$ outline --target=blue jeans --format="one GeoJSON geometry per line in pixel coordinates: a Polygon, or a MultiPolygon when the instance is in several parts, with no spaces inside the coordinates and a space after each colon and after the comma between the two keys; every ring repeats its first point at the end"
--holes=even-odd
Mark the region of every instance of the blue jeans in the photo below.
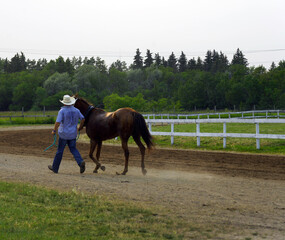
{"type": "Polygon", "coordinates": [[[59,167],[61,162],[64,150],[67,144],[78,165],[80,166],[83,161],[83,160],[79,152],[76,148],[76,139],[68,140],[64,140],[66,139],[59,138],[58,144],[58,148],[55,156],[54,159],[52,167],[55,172],[58,172],[59,167]]]}

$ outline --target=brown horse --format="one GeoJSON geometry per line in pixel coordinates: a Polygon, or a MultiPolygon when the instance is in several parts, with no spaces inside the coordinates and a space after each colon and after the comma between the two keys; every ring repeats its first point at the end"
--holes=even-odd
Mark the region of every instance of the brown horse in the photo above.
{"type": "Polygon", "coordinates": [[[76,98],[76,102],[74,106],[79,109],[85,118],[86,133],[90,139],[90,149],[89,156],[94,162],[96,166],[93,172],[96,173],[99,168],[104,171],[105,167],[101,165],[99,161],[101,148],[102,146],[102,141],[114,138],[118,136],[120,137],[123,150],[124,150],[125,160],[125,164],[124,171],[120,174],[125,175],[128,171],[128,163],[129,157],[128,140],[131,135],[139,148],[141,153],[141,166],[143,175],[145,175],[147,171],[146,172],[144,161],[145,152],[145,148],[140,139],[141,136],[149,149],[151,149],[154,145],[152,141],[152,137],[147,127],[145,120],[141,114],[134,110],[130,108],[121,108],[113,112],[106,112],[99,108],[95,108],[85,100],[77,96],[73,96],[76,98]],[[94,158],[93,153],[97,146],[96,159],[94,158]]]}

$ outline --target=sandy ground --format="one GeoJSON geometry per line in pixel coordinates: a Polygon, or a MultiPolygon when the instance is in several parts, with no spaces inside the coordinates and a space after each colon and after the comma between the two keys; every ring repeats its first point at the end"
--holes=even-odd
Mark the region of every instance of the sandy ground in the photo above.
{"type": "Polygon", "coordinates": [[[114,173],[123,171],[123,152],[119,146],[103,146],[102,150],[101,161],[106,168],[105,172],[93,173],[94,165],[88,158],[89,144],[78,142],[78,148],[86,162],[86,171],[83,175],[79,173],[79,169],[67,148],[58,174],[54,174],[48,170],[47,165],[51,164],[55,153],[55,148],[51,148],[46,152],[42,151],[53,142],[50,133],[50,127],[33,129],[29,128],[8,128],[0,129],[0,178],[5,181],[25,182],[62,190],[70,190],[92,194],[101,194],[127,201],[138,202],[146,206],[157,206],[174,215],[201,227],[218,233],[217,239],[285,239],[285,156],[277,156],[197,151],[162,149],[155,149],[146,156],[146,163],[147,175],[143,177],[140,167],[139,149],[131,147],[130,152],[129,171],[126,176],[118,176],[114,173]]]}

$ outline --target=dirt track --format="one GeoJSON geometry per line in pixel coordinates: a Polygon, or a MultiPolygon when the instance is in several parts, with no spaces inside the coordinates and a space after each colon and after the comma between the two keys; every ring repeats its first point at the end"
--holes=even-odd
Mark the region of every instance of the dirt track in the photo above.
{"type": "Polygon", "coordinates": [[[208,228],[217,233],[220,239],[243,239],[247,237],[253,239],[285,239],[285,156],[278,156],[197,151],[160,149],[156,149],[146,156],[146,163],[147,175],[143,176],[140,169],[140,157],[138,148],[130,148],[129,173],[125,176],[116,176],[115,171],[123,171],[123,152],[119,146],[102,146],[101,162],[106,166],[106,171],[93,175],[94,164],[88,159],[89,144],[78,142],[78,148],[87,163],[87,170],[83,175],[79,175],[79,169],[68,150],[66,150],[59,174],[55,175],[47,169],[47,165],[51,164],[55,151],[54,147],[46,152],[42,151],[53,142],[49,129],[28,130],[30,129],[0,129],[0,175],[2,180],[13,181],[22,181],[60,189],[69,190],[75,189],[83,192],[104,194],[110,196],[115,196],[128,201],[138,201],[147,205],[157,205],[186,220],[192,222],[204,229],[208,228]]]}

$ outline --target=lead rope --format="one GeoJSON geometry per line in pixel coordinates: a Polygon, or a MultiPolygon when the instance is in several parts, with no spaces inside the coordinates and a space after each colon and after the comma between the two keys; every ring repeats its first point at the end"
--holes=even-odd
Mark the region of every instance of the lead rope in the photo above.
{"type": "MultiPolygon", "coordinates": [[[[51,148],[51,147],[55,145],[57,148],[56,139],[57,141],[57,136],[58,135],[54,134],[54,140],[52,144],[44,150],[44,152],[51,148]]],[[[76,141],[79,139],[80,135],[80,130],[77,135],[76,141]]]]}
{"type": "Polygon", "coordinates": [[[55,133],[54,136],[54,142],[48,147],[43,151],[46,151],[50,148],[55,145],[57,147],[56,143],[57,137],[55,133]]]}

